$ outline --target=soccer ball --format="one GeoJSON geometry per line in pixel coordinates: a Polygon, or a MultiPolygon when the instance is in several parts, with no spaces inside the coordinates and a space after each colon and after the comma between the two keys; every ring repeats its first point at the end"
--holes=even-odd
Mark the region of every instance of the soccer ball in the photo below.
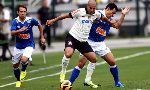
{"type": "Polygon", "coordinates": [[[72,86],[71,82],[69,80],[65,80],[61,83],[60,88],[60,90],[71,90],[72,86]]]}

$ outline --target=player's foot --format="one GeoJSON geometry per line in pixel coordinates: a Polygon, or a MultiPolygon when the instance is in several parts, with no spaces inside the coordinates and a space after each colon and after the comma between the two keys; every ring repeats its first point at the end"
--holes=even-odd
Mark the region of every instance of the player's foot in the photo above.
{"type": "Polygon", "coordinates": [[[124,85],[120,82],[118,82],[114,85],[117,87],[124,87],[124,85]]]}
{"type": "Polygon", "coordinates": [[[26,71],[21,71],[20,78],[21,82],[22,81],[25,79],[26,75],[26,71]]]}
{"type": "Polygon", "coordinates": [[[65,79],[65,74],[61,73],[60,76],[60,82],[64,81],[65,79]]]}
{"type": "Polygon", "coordinates": [[[16,83],[16,87],[21,87],[21,81],[17,81],[16,83]]]}
{"type": "Polygon", "coordinates": [[[86,83],[85,81],[84,86],[90,86],[92,88],[98,88],[98,85],[95,84],[91,81],[87,82],[86,83]]]}

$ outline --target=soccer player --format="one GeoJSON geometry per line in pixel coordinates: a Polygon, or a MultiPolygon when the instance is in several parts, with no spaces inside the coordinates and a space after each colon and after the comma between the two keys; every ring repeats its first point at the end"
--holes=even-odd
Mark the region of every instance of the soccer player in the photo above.
{"type": "MultiPolygon", "coordinates": [[[[119,82],[118,72],[117,65],[116,67],[115,61],[113,55],[110,50],[105,44],[104,41],[106,37],[109,33],[110,27],[112,27],[117,28],[117,29],[121,27],[121,25],[124,20],[125,15],[128,13],[130,8],[126,7],[126,8],[122,10],[122,12],[121,16],[119,20],[113,20],[112,18],[116,13],[118,11],[118,7],[113,3],[109,3],[104,10],[99,10],[100,14],[101,13],[115,23],[111,24],[104,22],[100,20],[95,21],[92,26],[91,29],[88,40],[88,42],[92,47],[92,48],[96,54],[104,59],[110,66],[110,70],[113,76],[115,81],[115,85],[118,87],[124,87],[120,81],[119,82]]],[[[93,71],[95,68],[95,63],[90,63],[87,68],[87,73],[84,86],[85,85],[89,86],[93,88],[97,88],[98,86],[92,83],[91,78],[93,71]]],[[[80,70],[82,69],[86,62],[86,57],[82,56],[79,61],[78,66],[74,67],[77,68],[80,70]]],[[[74,69],[70,78],[72,84],[77,77],[76,72],[76,70],[74,69]]],[[[65,72],[62,74],[60,74],[60,79],[64,80],[67,66],[66,64],[66,67],[62,68],[62,72],[63,71],[65,72]],[[63,74],[63,79],[62,77],[63,74]]],[[[64,63],[66,63],[65,61],[64,63]]]]}
{"type": "MultiPolygon", "coordinates": [[[[115,62],[114,56],[113,55],[108,47],[106,46],[104,41],[106,37],[109,33],[110,27],[117,28],[118,30],[121,26],[124,20],[126,14],[129,12],[130,8],[127,7],[122,10],[122,12],[121,16],[119,20],[115,20],[111,18],[116,14],[117,10],[118,12],[118,7],[113,3],[109,3],[104,10],[99,10],[99,12],[103,14],[105,16],[111,20],[112,20],[117,23],[111,24],[107,23],[100,20],[95,21],[92,26],[91,29],[88,39],[88,42],[89,44],[97,55],[105,60],[110,66],[110,71],[114,78],[116,88],[117,87],[124,87],[124,85],[120,82],[118,72],[118,68],[115,62]]],[[[95,63],[92,63],[90,61],[87,67],[87,72],[84,85],[89,86],[92,88],[97,88],[98,86],[99,85],[95,85],[91,80],[91,77],[93,72],[95,68],[95,63]]],[[[80,69],[82,69],[86,62],[86,60],[87,58],[82,55],[81,56],[79,60],[78,67],[80,67],[80,69]]]]}
{"type": "Polygon", "coordinates": [[[21,81],[25,78],[26,74],[26,70],[28,63],[28,59],[30,58],[35,47],[35,45],[33,37],[32,27],[34,26],[38,26],[38,28],[40,32],[41,39],[40,39],[42,44],[44,45],[45,43],[45,39],[43,35],[43,29],[42,27],[37,20],[31,17],[28,17],[26,16],[27,12],[27,7],[23,5],[18,5],[17,10],[18,17],[12,20],[11,33],[14,37],[15,35],[16,40],[16,44],[14,48],[14,51],[12,61],[14,70],[14,74],[17,80],[16,85],[16,87],[20,87],[21,85],[21,81]],[[20,62],[22,66],[21,73],[19,67],[19,66],[20,62]]]}
{"type": "MultiPolygon", "coordinates": [[[[72,18],[76,20],[73,26],[69,32],[66,37],[65,42],[64,56],[62,60],[62,70],[60,75],[60,79],[61,81],[64,80],[66,71],[66,68],[72,55],[73,55],[75,49],[76,49],[86,57],[91,62],[95,64],[96,64],[96,55],[93,51],[91,47],[88,43],[87,41],[89,34],[91,26],[95,19],[101,19],[109,23],[113,23],[114,22],[110,22],[107,18],[103,16],[97,11],[96,10],[96,4],[95,0],[89,0],[87,6],[87,8],[80,8],[70,13],[64,14],[55,18],[51,20],[47,20],[47,23],[45,23],[49,26],[53,25],[56,21],[61,20],[67,18],[72,18]]],[[[80,71],[79,67],[75,67],[75,69],[73,69],[77,72],[73,75],[79,76],[78,75],[80,71]]],[[[71,82],[73,82],[72,79],[71,82]]]]}

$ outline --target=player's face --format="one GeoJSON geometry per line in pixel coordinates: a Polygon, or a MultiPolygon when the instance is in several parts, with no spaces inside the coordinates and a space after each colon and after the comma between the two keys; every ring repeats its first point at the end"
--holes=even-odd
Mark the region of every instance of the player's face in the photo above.
{"type": "Polygon", "coordinates": [[[22,19],[24,19],[26,16],[27,12],[25,8],[21,7],[20,7],[18,12],[18,16],[22,19]]]}
{"type": "Polygon", "coordinates": [[[114,16],[116,13],[116,9],[115,8],[111,10],[109,9],[108,8],[107,13],[106,16],[107,18],[114,17],[114,16]]]}
{"type": "Polygon", "coordinates": [[[91,15],[95,13],[96,7],[96,5],[88,5],[87,8],[88,14],[92,14],[91,15]]]}

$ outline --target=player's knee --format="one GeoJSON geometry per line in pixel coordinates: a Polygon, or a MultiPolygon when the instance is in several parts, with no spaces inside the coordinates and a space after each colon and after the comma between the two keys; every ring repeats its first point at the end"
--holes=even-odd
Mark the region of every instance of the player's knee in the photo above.
{"type": "Polygon", "coordinates": [[[92,56],[90,62],[92,63],[96,63],[97,62],[96,57],[97,56],[93,56],[93,58],[92,56]]]}
{"type": "Polygon", "coordinates": [[[78,65],[78,67],[82,69],[84,67],[85,63],[81,62],[79,62],[78,65]]]}
{"type": "Polygon", "coordinates": [[[19,67],[19,63],[15,64],[13,64],[13,68],[18,68],[19,67]]]}
{"type": "Polygon", "coordinates": [[[116,63],[115,61],[110,61],[109,64],[110,66],[114,66],[116,63]]]}
{"type": "Polygon", "coordinates": [[[71,58],[72,54],[73,53],[65,53],[66,58],[71,58]]]}
{"type": "Polygon", "coordinates": [[[28,62],[28,58],[26,57],[21,57],[21,63],[26,64],[28,62]]]}

